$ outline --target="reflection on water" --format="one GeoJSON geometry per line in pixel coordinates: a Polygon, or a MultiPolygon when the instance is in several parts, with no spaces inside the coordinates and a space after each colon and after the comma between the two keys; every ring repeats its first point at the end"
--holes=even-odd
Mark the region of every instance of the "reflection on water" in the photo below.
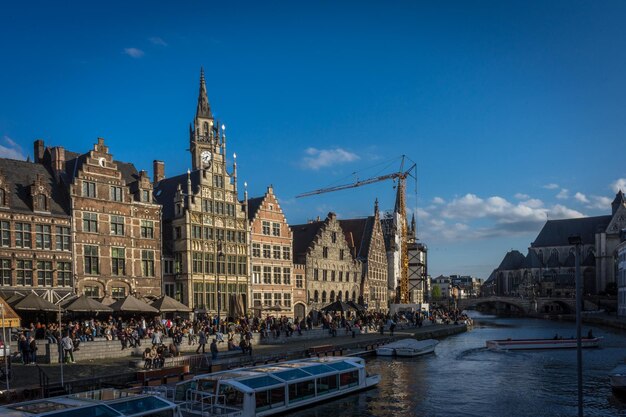
{"type": "MultiPolygon", "coordinates": [[[[575,334],[574,323],[525,319],[499,318],[475,314],[477,324],[473,331],[443,339],[433,355],[410,359],[374,358],[368,360],[368,372],[381,374],[381,383],[374,389],[326,403],[291,415],[318,417],[353,416],[542,416],[577,416],[576,350],[522,351],[490,351],[485,348],[485,341],[490,339],[551,337],[556,333],[568,337],[575,334]]],[[[584,333],[592,328],[595,335],[604,337],[601,349],[583,349],[585,416],[626,416],[626,401],[612,394],[608,379],[608,372],[619,363],[623,362],[626,355],[626,335],[616,331],[585,326],[584,333]]]]}

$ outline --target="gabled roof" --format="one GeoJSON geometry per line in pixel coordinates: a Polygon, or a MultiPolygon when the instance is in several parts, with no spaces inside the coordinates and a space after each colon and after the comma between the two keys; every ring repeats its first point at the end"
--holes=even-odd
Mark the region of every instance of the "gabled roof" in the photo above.
{"type": "Polygon", "coordinates": [[[59,187],[53,175],[41,164],[3,158],[0,158],[0,171],[6,180],[7,186],[7,190],[10,194],[9,199],[9,208],[14,211],[33,213],[30,192],[30,187],[39,174],[44,183],[49,185],[51,193],[51,198],[49,202],[50,213],[54,215],[70,216],[70,208],[68,196],[61,187],[59,187]]]}
{"type": "MultiPolygon", "coordinates": [[[[172,219],[175,215],[175,206],[173,203],[178,186],[180,185],[183,193],[187,193],[187,174],[186,173],[177,176],[163,179],[154,187],[154,197],[157,202],[162,205],[163,215],[163,219],[167,220],[172,219]]],[[[191,179],[192,187],[192,191],[197,189],[200,183],[201,170],[195,170],[189,174],[191,179]]]]}
{"type": "Polygon", "coordinates": [[[613,216],[607,215],[605,216],[600,216],[571,219],[557,220],[551,220],[547,221],[534,242],[531,245],[531,247],[571,246],[568,240],[569,236],[580,235],[583,244],[591,245],[595,245],[595,233],[605,231],[613,216]]]}
{"type": "Polygon", "coordinates": [[[588,267],[595,267],[596,265],[596,261],[594,253],[590,251],[587,256],[583,261],[581,265],[581,266],[588,267]]]}
{"type": "Polygon", "coordinates": [[[515,270],[519,269],[523,267],[525,262],[525,257],[520,252],[516,250],[512,250],[506,254],[498,268],[500,270],[515,270]]]}
{"type": "Polygon", "coordinates": [[[355,247],[356,258],[362,260],[366,260],[369,254],[369,250],[375,222],[375,216],[371,216],[361,219],[338,220],[346,238],[347,242],[351,243],[350,235],[352,235],[355,247]]]}
{"type": "Polygon", "coordinates": [[[557,251],[553,251],[550,256],[546,263],[546,266],[550,268],[556,268],[560,267],[559,256],[558,258],[558,253],[557,251]]]}
{"type": "Polygon", "coordinates": [[[293,251],[294,257],[298,255],[305,255],[313,240],[319,231],[324,225],[325,221],[318,221],[314,222],[290,226],[290,228],[293,234],[293,251]]]}
{"type": "Polygon", "coordinates": [[[260,197],[250,198],[248,200],[248,220],[252,221],[256,216],[256,214],[261,206],[265,198],[265,196],[260,197]]]}
{"type": "Polygon", "coordinates": [[[529,250],[525,260],[524,268],[542,268],[543,264],[538,256],[533,250],[529,250]]]}

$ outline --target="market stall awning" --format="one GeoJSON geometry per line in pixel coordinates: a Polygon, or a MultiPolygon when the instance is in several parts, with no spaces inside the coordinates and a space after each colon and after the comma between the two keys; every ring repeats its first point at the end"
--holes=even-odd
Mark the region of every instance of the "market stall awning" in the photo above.
{"type": "Polygon", "coordinates": [[[35,293],[31,293],[27,295],[21,300],[14,305],[14,309],[20,311],[32,311],[55,312],[59,312],[60,307],[42,298],[35,293]]]}
{"type": "Polygon", "coordinates": [[[129,295],[124,298],[116,301],[112,304],[110,306],[114,311],[121,312],[150,313],[158,313],[157,309],[142,301],[136,298],[131,295],[129,295]]]}
{"type": "Polygon", "coordinates": [[[353,311],[357,310],[356,308],[344,302],[340,301],[336,301],[322,308],[321,310],[325,312],[333,311],[334,312],[344,312],[352,310],[353,311]]]}
{"type": "Polygon", "coordinates": [[[20,318],[17,314],[11,307],[4,299],[0,298],[0,309],[2,309],[4,313],[4,321],[2,321],[2,315],[0,315],[0,328],[20,327],[20,318]]]}
{"type": "Polygon", "coordinates": [[[156,309],[161,312],[188,312],[192,310],[185,305],[174,299],[166,295],[164,295],[152,301],[150,305],[156,309]]]}
{"type": "Polygon", "coordinates": [[[88,297],[86,295],[82,295],[70,301],[65,305],[65,310],[72,312],[111,312],[114,310],[112,308],[103,304],[98,301],[88,297]]]}

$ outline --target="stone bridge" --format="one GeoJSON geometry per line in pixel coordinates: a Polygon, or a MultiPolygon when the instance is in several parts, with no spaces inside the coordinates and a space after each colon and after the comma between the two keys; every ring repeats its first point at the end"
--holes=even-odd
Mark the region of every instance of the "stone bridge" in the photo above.
{"type": "MultiPolygon", "coordinates": [[[[525,315],[548,314],[574,314],[576,307],[575,298],[569,298],[542,297],[532,298],[508,297],[498,296],[460,299],[457,303],[458,308],[462,310],[475,308],[481,305],[487,305],[499,311],[516,312],[525,315]]],[[[594,304],[584,300],[584,310],[593,310],[598,308],[594,304]]]]}

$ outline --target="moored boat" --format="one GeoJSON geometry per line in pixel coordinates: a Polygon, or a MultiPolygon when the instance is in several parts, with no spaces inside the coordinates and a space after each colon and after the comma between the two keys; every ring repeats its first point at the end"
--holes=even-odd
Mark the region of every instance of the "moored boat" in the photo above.
{"type": "MultiPolygon", "coordinates": [[[[575,338],[564,339],[560,338],[554,338],[552,339],[514,339],[492,340],[486,341],[486,348],[494,350],[522,350],[545,349],[558,349],[577,348],[577,339],[575,338]]],[[[601,338],[597,337],[592,338],[581,338],[581,348],[593,348],[599,346],[601,338]]]]}
{"type": "Polygon", "coordinates": [[[418,341],[414,339],[402,339],[379,347],[375,350],[378,356],[414,357],[434,352],[435,348],[440,341],[433,339],[429,339],[418,341]]]}
{"type": "Polygon", "coordinates": [[[612,389],[616,392],[621,393],[626,393],[626,364],[621,364],[616,367],[610,371],[609,376],[612,389]]]}
{"type": "Polygon", "coordinates": [[[304,359],[230,370],[196,376],[192,379],[177,384],[171,389],[162,389],[163,395],[174,403],[179,404],[184,415],[235,417],[268,416],[326,401],[330,399],[373,387],[379,383],[380,379],[379,375],[367,375],[364,358],[336,356],[304,359]]]}

